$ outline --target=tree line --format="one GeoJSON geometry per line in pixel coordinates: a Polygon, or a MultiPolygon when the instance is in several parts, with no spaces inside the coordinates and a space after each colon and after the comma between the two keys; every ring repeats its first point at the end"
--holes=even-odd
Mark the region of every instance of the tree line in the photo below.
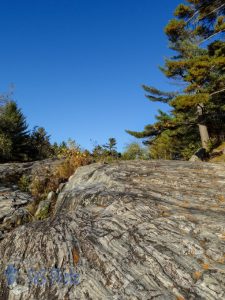
{"type": "Polygon", "coordinates": [[[36,127],[31,131],[28,130],[28,125],[25,117],[15,101],[8,100],[1,101],[0,112],[0,162],[13,161],[22,161],[37,160],[46,158],[50,156],[53,150],[50,143],[49,136],[43,127],[36,127]]]}
{"type": "Polygon", "coordinates": [[[101,145],[97,143],[91,151],[83,149],[72,140],[64,141],[60,143],[50,143],[50,137],[44,127],[39,127],[37,126],[30,130],[24,114],[15,101],[9,100],[5,97],[0,97],[0,163],[9,162],[23,162],[46,159],[47,158],[71,157],[71,154],[82,153],[86,154],[92,162],[101,161],[111,161],[119,159],[148,159],[148,152],[147,148],[143,147],[138,143],[133,142],[125,147],[125,151],[121,153],[117,151],[117,142],[115,138],[109,138],[107,143],[101,145]]]}

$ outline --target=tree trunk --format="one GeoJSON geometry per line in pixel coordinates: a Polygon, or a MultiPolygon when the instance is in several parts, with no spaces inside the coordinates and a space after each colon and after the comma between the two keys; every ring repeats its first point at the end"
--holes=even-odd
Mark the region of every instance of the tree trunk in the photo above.
{"type": "MultiPolygon", "coordinates": [[[[201,139],[202,145],[202,147],[206,149],[207,151],[209,139],[208,129],[207,126],[199,123],[198,125],[201,139]]],[[[197,111],[200,119],[203,114],[203,104],[199,104],[197,108],[197,111]]]]}

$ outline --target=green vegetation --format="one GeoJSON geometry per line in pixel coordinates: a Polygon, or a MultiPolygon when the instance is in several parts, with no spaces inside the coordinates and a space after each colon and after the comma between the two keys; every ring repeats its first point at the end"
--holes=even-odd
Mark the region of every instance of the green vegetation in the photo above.
{"type": "Polygon", "coordinates": [[[24,173],[20,178],[18,182],[18,187],[19,187],[21,191],[28,192],[30,191],[30,182],[31,184],[29,176],[25,175],[24,173]]]}
{"type": "Polygon", "coordinates": [[[125,147],[125,150],[122,155],[122,159],[127,160],[144,159],[150,159],[150,155],[148,147],[141,146],[140,144],[136,142],[133,142],[129,144],[125,147]]]}
{"type": "Polygon", "coordinates": [[[22,161],[28,159],[28,149],[29,139],[28,130],[28,126],[24,117],[21,111],[17,106],[15,102],[9,101],[2,107],[0,115],[0,161],[11,160],[15,160],[22,161]]]}
{"type": "Polygon", "coordinates": [[[3,102],[1,102],[0,111],[0,162],[15,161],[27,161],[43,159],[49,157],[52,152],[53,152],[52,147],[49,141],[49,137],[46,132],[44,128],[40,127],[35,127],[31,133],[30,133],[28,129],[28,125],[26,119],[21,110],[15,102],[7,99],[3,102]]]}
{"type": "Polygon", "coordinates": [[[180,4],[174,12],[176,18],[171,20],[165,28],[165,32],[168,36],[170,48],[175,51],[175,55],[169,59],[166,59],[165,64],[161,69],[167,78],[174,80],[178,84],[183,83],[184,89],[180,92],[163,92],[154,87],[142,86],[147,93],[147,98],[151,101],[157,101],[168,104],[171,112],[167,113],[160,111],[156,118],[155,124],[147,125],[142,132],[138,132],[127,130],[128,133],[138,138],[145,138],[145,143],[150,144],[150,153],[153,158],[184,159],[188,159],[200,146],[202,142],[202,147],[208,149],[209,139],[213,140],[215,144],[219,144],[224,140],[225,120],[225,43],[223,40],[223,36],[225,28],[225,12],[224,1],[213,0],[208,1],[202,0],[188,0],[186,5],[180,4]]]}
{"type": "Polygon", "coordinates": [[[121,153],[117,152],[117,146],[116,148],[117,142],[115,138],[109,138],[107,143],[103,145],[101,145],[97,144],[92,151],[92,155],[94,162],[102,161],[105,162],[111,162],[115,160],[117,160],[121,158],[121,153]]]}
{"type": "Polygon", "coordinates": [[[43,220],[49,217],[50,213],[50,207],[51,203],[48,201],[43,201],[39,204],[41,204],[41,207],[36,211],[35,215],[35,219],[38,220],[43,220]]]}
{"type": "Polygon", "coordinates": [[[39,160],[47,158],[51,156],[54,152],[51,145],[50,141],[50,137],[47,133],[45,129],[42,127],[35,127],[32,132],[30,136],[30,157],[35,160],[39,160]]]}

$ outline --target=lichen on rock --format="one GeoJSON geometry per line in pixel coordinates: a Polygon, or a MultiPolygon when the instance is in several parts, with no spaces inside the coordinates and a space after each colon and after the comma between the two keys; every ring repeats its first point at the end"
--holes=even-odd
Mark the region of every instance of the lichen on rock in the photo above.
{"type": "Polygon", "coordinates": [[[19,271],[16,284],[9,288],[3,271],[0,274],[0,299],[44,299],[121,299],[125,300],[160,299],[225,299],[225,227],[224,223],[225,203],[225,166],[206,163],[167,161],[131,161],[108,164],[94,164],[79,168],[60,192],[55,205],[53,215],[49,218],[20,226],[8,233],[0,243],[1,269],[5,270],[10,263],[19,271]],[[31,267],[36,271],[45,269],[45,282],[30,285],[27,273],[31,267]],[[55,267],[63,273],[61,283],[52,283],[49,279],[48,271],[55,267]],[[66,282],[65,275],[71,270],[80,276],[76,283],[66,282]]]}

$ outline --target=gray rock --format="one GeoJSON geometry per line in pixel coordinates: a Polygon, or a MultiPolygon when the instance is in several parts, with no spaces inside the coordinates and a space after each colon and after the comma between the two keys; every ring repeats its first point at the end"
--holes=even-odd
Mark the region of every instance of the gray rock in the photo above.
{"type": "Polygon", "coordinates": [[[202,160],[196,155],[192,155],[190,159],[188,160],[191,162],[201,162],[202,160]]]}
{"type": "Polygon", "coordinates": [[[0,243],[0,299],[34,299],[69,299],[73,300],[91,299],[95,300],[102,299],[132,300],[153,299],[161,300],[180,299],[225,299],[225,225],[224,221],[225,207],[225,165],[171,161],[132,161],[109,164],[95,164],[79,168],[66,185],[57,200],[53,217],[43,221],[39,221],[21,226],[10,232],[0,243]],[[11,263],[19,272],[16,283],[9,289],[4,272],[11,263]],[[51,282],[52,267],[63,271],[61,283],[51,282]],[[33,284],[29,284],[29,268],[39,271],[43,269],[38,281],[33,275],[33,284]],[[79,274],[79,281],[71,280],[71,273],[75,279],[75,273],[79,274]]]}
{"type": "Polygon", "coordinates": [[[10,163],[0,164],[0,184],[2,184],[11,183],[11,187],[12,187],[12,183],[17,183],[17,182],[20,178],[22,175],[26,175],[31,178],[37,176],[40,178],[46,176],[46,174],[52,173],[56,167],[60,165],[65,160],[61,159],[62,160],[56,159],[47,159],[45,160],[32,162],[22,163],[10,163]]]}
{"type": "Polygon", "coordinates": [[[35,216],[36,218],[42,220],[40,219],[45,219],[47,216],[48,218],[50,206],[51,204],[51,200],[47,199],[48,200],[44,200],[39,203],[37,210],[35,213],[35,216]]]}
{"type": "Polygon", "coordinates": [[[47,200],[51,201],[50,202],[55,200],[56,198],[56,193],[53,191],[49,192],[49,193],[47,197],[47,200]]]}
{"type": "Polygon", "coordinates": [[[60,183],[56,191],[56,194],[60,194],[58,193],[62,192],[63,189],[65,185],[65,183],[60,183]]]}
{"type": "Polygon", "coordinates": [[[25,206],[34,201],[34,199],[29,194],[22,192],[17,188],[17,190],[15,186],[11,188],[9,187],[5,187],[2,185],[0,185],[0,230],[5,232],[10,230],[15,227],[25,222],[28,222],[29,213],[25,207],[25,206]]]}

